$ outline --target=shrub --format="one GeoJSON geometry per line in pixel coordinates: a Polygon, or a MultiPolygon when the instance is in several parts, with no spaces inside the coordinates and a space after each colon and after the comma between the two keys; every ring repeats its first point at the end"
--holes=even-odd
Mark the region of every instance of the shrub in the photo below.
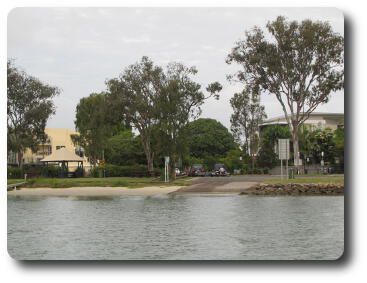
{"type": "MultiPolygon", "coordinates": [[[[125,177],[144,176],[148,176],[148,173],[147,166],[145,165],[121,166],[109,164],[104,166],[105,177],[125,177]]],[[[91,175],[94,177],[100,177],[100,173],[99,172],[104,169],[101,167],[94,167],[91,171],[91,175]]],[[[159,175],[160,171],[160,169],[155,169],[155,175],[159,175]]]]}
{"type": "Polygon", "coordinates": [[[20,168],[14,167],[8,167],[7,170],[7,178],[10,179],[18,179],[23,178],[22,174],[22,170],[20,168]]]}
{"type": "Polygon", "coordinates": [[[44,175],[51,178],[55,178],[58,177],[59,173],[58,175],[59,167],[55,166],[48,166],[47,168],[46,166],[44,170],[47,172],[47,175],[44,175]]]}
{"type": "Polygon", "coordinates": [[[243,173],[246,174],[267,174],[269,173],[269,169],[267,168],[261,168],[263,169],[257,168],[247,168],[243,170],[243,173]]]}
{"type": "Polygon", "coordinates": [[[84,170],[80,167],[78,167],[75,172],[75,177],[78,178],[85,176],[84,175],[84,170]]]}

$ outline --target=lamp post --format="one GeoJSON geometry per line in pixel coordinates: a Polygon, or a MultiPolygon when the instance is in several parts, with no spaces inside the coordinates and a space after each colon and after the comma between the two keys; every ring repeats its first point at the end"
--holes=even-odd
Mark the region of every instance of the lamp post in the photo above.
{"type": "Polygon", "coordinates": [[[321,161],[322,173],[324,173],[324,153],[322,150],[321,155],[322,158],[321,161]]]}

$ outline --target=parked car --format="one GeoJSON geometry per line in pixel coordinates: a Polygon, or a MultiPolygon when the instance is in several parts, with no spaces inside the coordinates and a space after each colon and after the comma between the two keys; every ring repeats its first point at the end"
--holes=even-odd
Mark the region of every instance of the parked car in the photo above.
{"type": "Polygon", "coordinates": [[[175,168],[176,177],[177,176],[185,176],[186,174],[186,172],[185,171],[181,171],[179,168],[175,168]]]}
{"type": "Polygon", "coordinates": [[[195,164],[192,166],[191,167],[189,171],[188,176],[205,176],[206,174],[205,170],[202,164],[195,164]]]}
{"type": "Polygon", "coordinates": [[[230,174],[225,165],[223,164],[219,164],[219,163],[214,165],[214,169],[212,170],[210,175],[213,177],[214,176],[229,176],[230,174]]]}

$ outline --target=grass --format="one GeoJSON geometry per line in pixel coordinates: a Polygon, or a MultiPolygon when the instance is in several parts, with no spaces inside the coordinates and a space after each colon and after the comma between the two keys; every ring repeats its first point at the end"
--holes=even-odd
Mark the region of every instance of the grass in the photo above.
{"type": "Polygon", "coordinates": [[[21,183],[25,181],[24,179],[8,179],[7,181],[7,185],[19,183],[21,183]]]}
{"type": "Polygon", "coordinates": [[[280,178],[269,180],[264,181],[261,183],[272,184],[281,184],[279,183],[286,184],[293,184],[312,183],[332,183],[343,184],[344,182],[344,177],[310,177],[304,178],[300,178],[290,179],[286,179],[280,180],[280,178]]]}
{"type": "MultiPolygon", "coordinates": [[[[37,178],[28,180],[24,187],[38,188],[43,187],[59,188],[80,187],[123,187],[136,188],[152,186],[182,186],[189,185],[186,181],[191,178],[185,178],[176,180],[170,183],[166,183],[158,181],[154,178],[144,178],[122,177],[109,177],[107,178],[37,178]]],[[[23,179],[12,179],[8,180],[8,184],[18,183],[24,181],[23,179]]]]}

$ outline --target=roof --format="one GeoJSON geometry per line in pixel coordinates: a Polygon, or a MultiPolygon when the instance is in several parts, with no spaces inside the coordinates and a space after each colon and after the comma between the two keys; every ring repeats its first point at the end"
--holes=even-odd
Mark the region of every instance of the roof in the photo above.
{"type": "Polygon", "coordinates": [[[66,148],[62,148],[55,151],[50,155],[39,161],[44,162],[56,162],[69,161],[73,162],[78,161],[84,161],[84,158],[81,157],[72,152],[68,151],[66,148]]]}
{"type": "MultiPolygon", "coordinates": [[[[318,112],[313,112],[309,114],[309,117],[317,116],[332,117],[344,117],[344,113],[336,113],[318,112]]],[[[280,124],[285,123],[283,124],[287,124],[287,122],[284,115],[280,115],[282,116],[277,116],[264,121],[261,125],[271,124],[272,123],[277,122],[280,124]],[[286,120],[284,121],[279,121],[281,120],[286,120]]]]}

